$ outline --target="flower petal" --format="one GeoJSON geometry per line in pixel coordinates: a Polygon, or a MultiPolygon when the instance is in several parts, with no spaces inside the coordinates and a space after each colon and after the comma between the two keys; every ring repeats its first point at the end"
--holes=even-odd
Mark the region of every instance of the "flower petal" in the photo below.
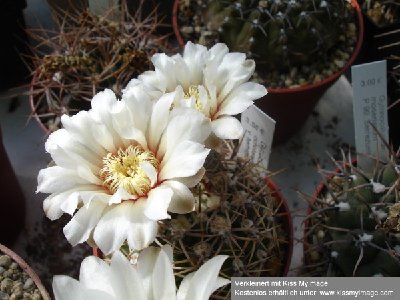
{"type": "MultiPolygon", "coordinates": [[[[129,105],[129,101],[122,101],[118,103],[111,112],[113,119],[113,126],[116,131],[123,139],[130,140],[134,140],[141,144],[143,148],[147,148],[147,142],[145,137],[145,133],[147,129],[148,124],[151,111],[151,104],[150,100],[144,100],[139,104],[137,103],[136,98],[130,100],[134,102],[129,105]],[[134,110],[130,109],[129,107],[130,105],[138,107],[134,110]]],[[[125,146],[128,146],[129,142],[124,140],[125,146]]]]}
{"type": "Polygon", "coordinates": [[[200,113],[192,109],[179,108],[172,110],[171,119],[161,140],[157,154],[157,156],[160,160],[168,158],[176,145],[185,140],[189,140],[194,142],[203,143],[210,134],[211,132],[211,125],[210,120],[200,113]]]}
{"type": "Polygon", "coordinates": [[[148,246],[152,242],[154,241],[157,231],[157,222],[149,219],[143,214],[146,207],[146,199],[139,199],[135,201],[125,201],[111,208],[99,221],[95,229],[93,238],[103,253],[108,254],[117,250],[121,247],[126,238],[130,247],[136,250],[140,250],[148,246]]]}
{"type": "Polygon", "coordinates": [[[191,42],[187,42],[184,49],[183,54],[183,59],[188,66],[190,66],[190,73],[186,74],[189,82],[194,85],[202,84],[203,73],[203,69],[206,62],[207,56],[208,58],[207,48],[203,46],[198,44],[194,44],[191,42]]]}
{"type": "Polygon", "coordinates": [[[218,274],[224,261],[229,257],[225,255],[219,255],[209,260],[196,271],[190,280],[190,283],[185,283],[183,289],[188,291],[184,299],[199,300],[209,299],[210,295],[218,288],[229,283],[230,281],[226,279],[218,279],[218,274]],[[186,284],[189,284],[189,288],[187,288],[186,284]],[[200,282],[203,284],[198,284],[200,282]]]}
{"type": "Polygon", "coordinates": [[[89,237],[93,229],[96,225],[107,205],[98,201],[92,201],[88,207],[84,206],[78,210],[78,211],[65,227],[63,229],[64,234],[69,242],[74,246],[87,240],[89,237]]]}
{"type": "Polygon", "coordinates": [[[69,212],[73,209],[74,212],[78,204],[75,200],[75,191],[78,189],[71,189],[64,192],[56,194],[52,194],[45,199],[43,203],[43,209],[46,215],[49,219],[53,221],[61,217],[64,212],[69,212]],[[73,202],[71,203],[65,204],[65,202],[73,202]],[[69,198],[72,196],[72,199],[69,198]]]}
{"type": "Polygon", "coordinates": [[[86,185],[91,183],[82,177],[78,176],[77,172],[57,166],[53,166],[45,169],[40,170],[38,176],[38,186],[36,192],[49,193],[57,193],[65,191],[76,187],[80,185],[86,185]]]}
{"type": "Polygon", "coordinates": [[[229,52],[229,49],[226,44],[222,43],[217,43],[209,49],[209,54],[210,54],[208,63],[206,64],[215,63],[220,63],[225,55],[229,52]]]}
{"type": "Polygon", "coordinates": [[[115,294],[114,289],[111,283],[111,277],[110,266],[106,262],[99,258],[94,256],[89,256],[82,261],[80,270],[79,279],[80,283],[83,284],[86,288],[94,290],[100,290],[107,293],[115,298],[115,294]]]}
{"type": "Polygon", "coordinates": [[[102,180],[99,179],[86,164],[82,164],[77,167],[77,174],[80,178],[84,178],[85,179],[90,183],[94,185],[99,185],[100,187],[103,183],[102,180]]]}
{"type": "MultiPolygon", "coordinates": [[[[189,188],[191,188],[197,185],[203,177],[205,173],[206,172],[204,167],[203,167],[199,169],[199,170],[195,175],[188,177],[177,177],[173,179],[176,181],[180,181],[178,182],[182,183],[189,188]]],[[[168,182],[170,181],[165,181],[168,182]]]]}
{"type": "Polygon", "coordinates": [[[168,180],[163,183],[162,186],[167,186],[172,189],[173,195],[171,201],[167,210],[173,213],[185,214],[193,211],[195,206],[195,199],[192,193],[187,186],[180,182],[172,180],[168,180]]]}
{"type": "Polygon", "coordinates": [[[176,299],[176,288],[174,275],[173,270],[173,265],[168,254],[165,250],[169,248],[170,252],[172,252],[172,248],[165,245],[161,251],[160,251],[154,266],[154,270],[152,275],[153,289],[153,295],[154,299],[167,300],[172,300],[176,299]]]}
{"type": "Polygon", "coordinates": [[[133,199],[134,197],[134,196],[128,193],[124,188],[120,187],[118,189],[112,196],[109,200],[109,204],[118,204],[125,200],[133,199]]]}
{"type": "Polygon", "coordinates": [[[215,116],[216,117],[223,115],[234,115],[238,114],[242,112],[252,105],[254,100],[261,98],[267,94],[266,88],[262,85],[252,82],[246,82],[232,90],[232,91],[224,100],[221,105],[221,108],[215,116]]]}
{"type": "Polygon", "coordinates": [[[163,95],[154,105],[153,110],[151,116],[148,134],[148,139],[147,137],[149,149],[155,153],[157,152],[157,148],[161,138],[161,136],[165,129],[168,124],[169,118],[169,112],[176,93],[168,93],[163,95]]]}
{"type": "Polygon", "coordinates": [[[65,129],[60,129],[50,134],[45,144],[46,152],[50,153],[50,154],[56,165],[68,169],[75,169],[77,165],[81,165],[84,164],[90,166],[92,170],[99,170],[97,165],[100,158],[95,155],[91,152],[89,148],[79,142],[65,129]]]}
{"type": "Polygon", "coordinates": [[[147,295],[147,299],[151,299],[153,295],[153,288],[152,275],[154,268],[155,263],[161,249],[158,247],[152,247],[152,246],[142,250],[138,258],[137,265],[137,269],[141,278],[142,284],[147,295]]]}
{"type": "Polygon", "coordinates": [[[243,135],[244,131],[240,121],[233,117],[227,116],[223,116],[225,117],[222,117],[212,121],[212,128],[213,132],[218,138],[223,139],[240,139],[243,135]]]}
{"type": "Polygon", "coordinates": [[[70,299],[79,300],[116,300],[116,299],[105,293],[101,291],[95,290],[89,290],[84,287],[80,282],[72,278],[67,276],[58,275],[54,276],[52,285],[55,298],[55,300],[72,300],[70,299]]]}
{"type": "Polygon", "coordinates": [[[116,294],[115,299],[132,299],[145,300],[147,299],[145,291],[139,275],[136,269],[131,265],[129,261],[120,251],[116,251],[112,257],[110,268],[111,273],[110,280],[116,294]]]}
{"type": "Polygon", "coordinates": [[[171,179],[177,177],[187,177],[195,175],[203,165],[206,158],[210,150],[205,148],[204,145],[195,142],[189,141],[183,141],[178,144],[173,150],[161,163],[161,170],[159,174],[159,180],[163,181],[164,180],[171,179]]]}
{"type": "Polygon", "coordinates": [[[175,300],[186,300],[186,296],[188,293],[190,286],[192,282],[193,277],[195,273],[196,272],[191,272],[185,276],[181,282],[181,283],[177,292],[177,299],[175,300]]]}
{"type": "Polygon", "coordinates": [[[96,132],[92,129],[94,122],[90,115],[87,111],[80,111],[75,115],[70,117],[66,115],[61,116],[61,121],[63,126],[77,141],[86,146],[98,157],[102,157],[107,154],[106,150],[98,143],[96,136],[92,135],[96,132]]]}
{"type": "Polygon", "coordinates": [[[170,204],[173,193],[172,189],[162,186],[160,186],[154,189],[153,189],[148,193],[148,197],[146,200],[146,207],[144,211],[145,216],[151,220],[157,221],[170,218],[170,215],[166,212],[170,204]]]}
{"type": "Polygon", "coordinates": [[[153,55],[151,60],[155,68],[155,74],[159,80],[156,82],[152,82],[156,87],[160,87],[160,83],[162,88],[164,88],[163,92],[170,92],[174,90],[176,83],[175,77],[175,73],[170,71],[174,69],[174,60],[169,57],[164,53],[157,53],[153,55]]]}
{"type": "Polygon", "coordinates": [[[72,192],[67,199],[61,203],[60,208],[63,212],[67,213],[72,216],[77,208],[79,201],[79,193],[77,192],[72,192]]]}
{"type": "Polygon", "coordinates": [[[150,184],[152,188],[155,184],[157,180],[157,175],[158,177],[157,171],[154,166],[150,163],[146,161],[140,164],[140,166],[150,180],[150,184]]]}

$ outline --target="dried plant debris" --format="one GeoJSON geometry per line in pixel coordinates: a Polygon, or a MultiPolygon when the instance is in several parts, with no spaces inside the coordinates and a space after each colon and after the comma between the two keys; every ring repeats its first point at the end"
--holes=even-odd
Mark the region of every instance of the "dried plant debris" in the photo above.
{"type": "Polygon", "coordinates": [[[60,125],[60,116],[64,114],[72,115],[80,110],[89,108],[91,99],[99,91],[109,87],[119,94],[122,88],[135,76],[151,68],[150,58],[155,52],[166,52],[166,36],[154,36],[155,29],[161,24],[155,10],[147,16],[141,16],[140,8],[133,14],[129,13],[126,2],[121,0],[121,6],[113,8],[99,16],[94,14],[88,10],[55,10],[53,14],[58,27],[57,31],[42,29],[28,29],[28,35],[37,43],[32,50],[34,54],[32,71],[33,79],[30,93],[34,98],[35,112],[51,131],[58,129],[60,125]]]}

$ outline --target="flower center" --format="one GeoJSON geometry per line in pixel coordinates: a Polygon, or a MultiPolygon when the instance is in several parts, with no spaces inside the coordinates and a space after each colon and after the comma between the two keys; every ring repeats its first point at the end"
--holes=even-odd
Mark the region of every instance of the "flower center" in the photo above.
{"type": "Polygon", "coordinates": [[[184,93],[184,98],[186,99],[190,99],[188,98],[194,97],[195,101],[196,110],[200,111],[204,108],[203,107],[200,100],[199,90],[198,86],[192,85],[191,85],[188,90],[188,91],[184,93]]]}
{"type": "Polygon", "coordinates": [[[141,166],[145,162],[150,163],[157,171],[159,163],[152,152],[143,150],[140,146],[135,146],[131,145],[125,150],[121,149],[117,150],[117,154],[109,153],[103,159],[103,167],[100,171],[100,176],[103,180],[103,185],[108,188],[111,192],[115,193],[120,188],[122,188],[132,195],[142,196],[148,193],[151,188],[151,180],[141,166]]]}

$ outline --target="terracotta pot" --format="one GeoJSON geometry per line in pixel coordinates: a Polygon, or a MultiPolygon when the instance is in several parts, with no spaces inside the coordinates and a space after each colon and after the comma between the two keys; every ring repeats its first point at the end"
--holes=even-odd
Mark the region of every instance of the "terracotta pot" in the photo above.
{"type": "MultiPolygon", "coordinates": [[[[358,34],[357,42],[353,53],[344,67],[335,73],[321,81],[302,87],[290,89],[282,88],[272,89],[268,88],[268,95],[263,98],[256,101],[255,104],[270,116],[277,122],[274,137],[274,145],[284,142],[292,136],[299,130],[313,110],[316,104],[329,87],[333,85],[338,79],[354,62],[361,48],[364,34],[364,25],[361,10],[356,0],[352,0],[352,5],[355,10],[357,18],[358,34]]],[[[178,5],[180,0],[175,0],[173,8],[172,21],[174,32],[180,46],[183,47],[185,43],[180,32],[177,19],[178,13],[178,5]]]]}
{"type": "MultiPolygon", "coordinates": [[[[282,216],[284,228],[285,231],[288,235],[288,243],[284,259],[284,265],[283,269],[282,276],[287,276],[290,267],[293,251],[293,226],[292,219],[289,207],[285,199],[276,184],[268,177],[266,179],[266,183],[272,193],[271,194],[276,197],[280,201],[278,213],[282,216]]],[[[94,256],[103,258],[104,256],[100,249],[96,247],[92,247],[92,253],[94,256]]]]}
{"type": "Polygon", "coordinates": [[[0,245],[0,253],[3,253],[10,257],[13,261],[17,263],[22,270],[32,279],[37,288],[40,292],[43,299],[44,300],[51,300],[50,296],[49,295],[37,274],[36,274],[30,266],[19,256],[14,252],[5,246],[1,244],[0,245]]]}
{"type": "Polygon", "coordinates": [[[0,243],[8,245],[12,245],[15,241],[20,231],[24,228],[25,220],[25,201],[24,196],[9,159],[2,141],[1,127],[0,130],[0,187],[2,191],[0,199],[0,203],[1,207],[0,212],[0,243]]]}

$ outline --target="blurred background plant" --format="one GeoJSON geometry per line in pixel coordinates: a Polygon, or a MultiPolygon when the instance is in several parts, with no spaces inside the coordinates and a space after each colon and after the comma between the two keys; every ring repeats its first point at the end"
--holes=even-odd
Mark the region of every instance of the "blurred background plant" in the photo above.
{"type": "Polygon", "coordinates": [[[397,22],[400,14],[400,2],[396,0],[361,0],[360,3],[362,9],[375,25],[380,26],[392,24],[397,22]]]}
{"type": "Polygon", "coordinates": [[[30,88],[31,103],[33,111],[48,130],[53,131],[59,128],[61,115],[66,114],[70,115],[90,107],[90,101],[97,92],[106,88],[112,88],[118,95],[131,78],[151,68],[150,58],[155,52],[167,52],[167,36],[156,36],[155,32],[162,22],[155,9],[146,15],[142,15],[141,6],[146,0],[141,0],[136,10],[132,12],[128,9],[127,0],[122,0],[119,6],[110,8],[100,14],[96,14],[87,9],[80,7],[71,7],[67,10],[61,8],[52,10],[53,15],[56,26],[55,30],[41,28],[37,29],[28,28],[28,34],[34,42],[32,71],[33,77],[30,88]]]}

